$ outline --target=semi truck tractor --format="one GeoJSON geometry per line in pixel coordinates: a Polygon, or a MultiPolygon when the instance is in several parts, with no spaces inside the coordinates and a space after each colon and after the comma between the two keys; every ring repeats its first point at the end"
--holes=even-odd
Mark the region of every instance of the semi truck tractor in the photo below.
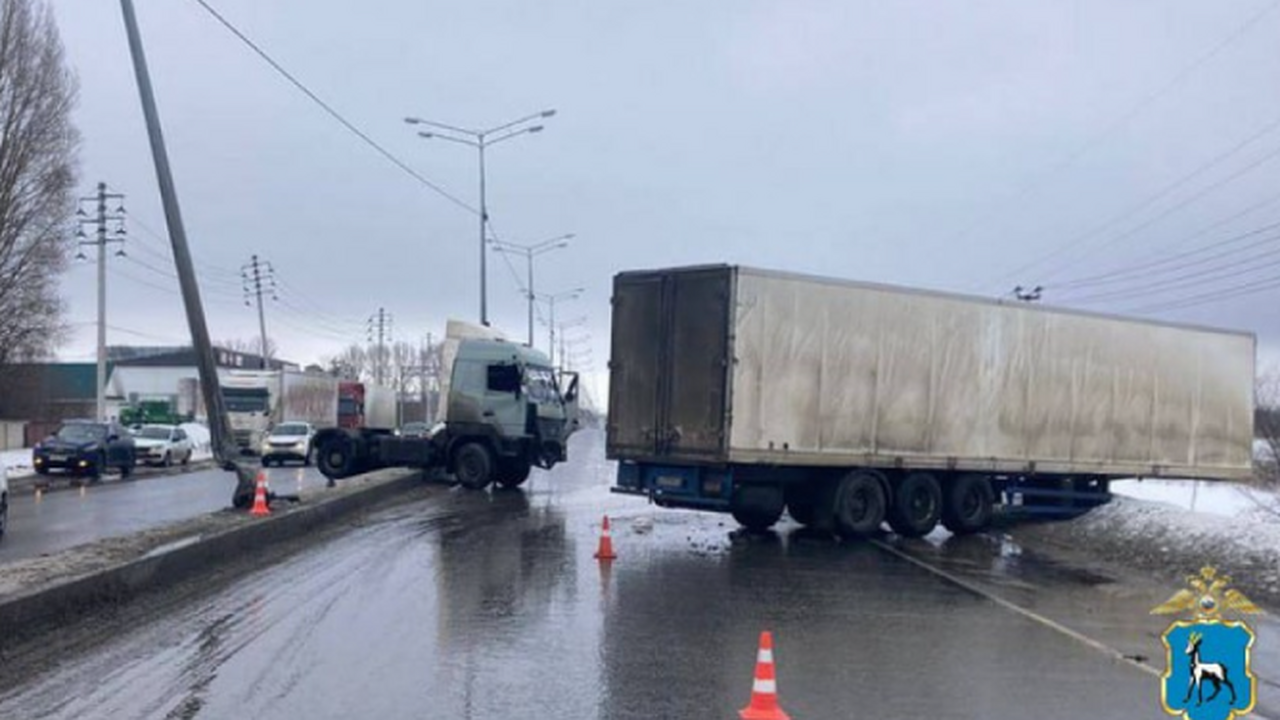
{"type": "Polygon", "coordinates": [[[306,422],[317,428],[331,427],[339,423],[339,380],[328,375],[287,370],[231,370],[222,379],[222,390],[232,431],[237,445],[244,451],[258,452],[272,428],[279,423],[291,421],[306,422]]]}
{"type": "Polygon", "coordinates": [[[771,527],[785,512],[802,524],[854,537],[876,532],[885,520],[897,534],[921,537],[941,523],[956,534],[980,531],[997,515],[1074,515],[1109,500],[1109,481],[1125,477],[1237,479],[1251,475],[1255,338],[1250,334],[956,295],[731,266],[702,266],[621,273],[614,277],[607,456],[619,462],[613,491],[644,496],[662,506],[728,512],[742,525],[755,530],[771,527]]]}
{"type": "Polygon", "coordinates": [[[567,440],[576,427],[579,377],[571,372],[557,377],[546,355],[532,348],[496,338],[446,338],[443,354],[451,371],[442,381],[442,394],[446,399],[443,417],[426,437],[398,437],[392,427],[331,428],[316,434],[317,466],[331,481],[386,466],[405,466],[448,471],[464,487],[481,490],[493,482],[509,488],[523,485],[533,467],[549,469],[566,458],[567,440]]]}

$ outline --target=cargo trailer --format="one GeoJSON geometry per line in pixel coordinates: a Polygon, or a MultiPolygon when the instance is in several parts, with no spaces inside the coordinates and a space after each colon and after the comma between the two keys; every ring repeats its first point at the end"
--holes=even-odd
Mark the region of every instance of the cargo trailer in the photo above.
{"type": "Polygon", "coordinates": [[[622,273],[614,277],[607,454],[620,462],[614,491],[647,496],[660,505],[731,512],[740,523],[756,530],[774,525],[785,509],[798,522],[857,536],[873,532],[886,520],[901,535],[923,536],[941,522],[956,533],[984,529],[996,513],[1073,515],[1109,499],[1109,480],[1124,477],[1240,479],[1252,473],[1255,338],[1251,334],[912,289],[731,266],[700,266],[622,273]]]}

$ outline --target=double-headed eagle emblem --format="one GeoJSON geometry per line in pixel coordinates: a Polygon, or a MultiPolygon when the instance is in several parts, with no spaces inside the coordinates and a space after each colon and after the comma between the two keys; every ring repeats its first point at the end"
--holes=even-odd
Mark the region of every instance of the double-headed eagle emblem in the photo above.
{"type": "Polygon", "coordinates": [[[1219,575],[1214,567],[1205,566],[1198,575],[1187,576],[1186,581],[1190,588],[1181,589],[1165,602],[1151,610],[1151,614],[1178,614],[1193,611],[1197,620],[1208,620],[1219,619],[1224,609],[1243,614],[1260,614],[1262,610],[1237,589],[1227,587],[1231,584],[1231,577],[1225,574],[1219,575]]]}

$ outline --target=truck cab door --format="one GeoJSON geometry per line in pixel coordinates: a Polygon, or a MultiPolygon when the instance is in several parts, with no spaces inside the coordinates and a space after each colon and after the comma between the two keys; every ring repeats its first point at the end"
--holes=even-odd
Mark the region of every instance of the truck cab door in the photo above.
{"type": "Polygon", "coordinates": [[[524,434],[526,409],[526,402],[522,395],[522,372],[518,365],[510,363],[495,363],[486,367],[486,388],[484,404],[481,414],[484,423],[492,426],[505,437],[518,437],[524,434]]]}
{"type": "Polygon", "coordinates": [[[562,371],[559,380],[559,387],[563,388],[561,395],[565,417],[566,436],[576,430],[580,428],[580,408],[579,373],[570,371],[562,371]]]}

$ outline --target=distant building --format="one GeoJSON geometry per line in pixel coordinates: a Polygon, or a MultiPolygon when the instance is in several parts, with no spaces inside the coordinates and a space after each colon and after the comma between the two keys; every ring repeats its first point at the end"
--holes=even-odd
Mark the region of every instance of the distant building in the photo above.
{"type": "MultiPolygon", "coordinates": [[[[64,419],[96,417],[96,363],[26,363],[5,366],[0,372],[0,420],[25,421],[27,441],[39,440],[64,419]]],[[[180,414],[197,415],[196,409],[202,406],[198,398],[198,371],[194,349],[188,346],[135,347],[131,346],[110,346],[108,350],[106,401],[108,417],[118,417],[122,407],[144,400],[170,400],[180,414]]],[[[262,361],[259,355],[214,347],[215,364],[223,371],[261,369],[262,361]]],[[[299,364],[276,359],[268,359],[268,368],[299,370],[299,364]]]]}

